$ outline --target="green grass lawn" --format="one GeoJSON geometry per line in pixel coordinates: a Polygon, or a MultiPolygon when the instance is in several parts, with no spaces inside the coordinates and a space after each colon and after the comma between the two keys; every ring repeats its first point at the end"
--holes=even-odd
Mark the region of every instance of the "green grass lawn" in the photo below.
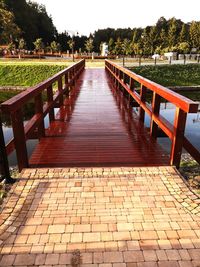
{"type": "MultiPolygon", "coordinates": [[[[52,59],[48,60],[44,59],[38,60],[39,59],[24,60],[20,60],[16,59],[12,60],[4,60],[0,59],[0,86],[18,86],[27,87],[35,85],[44,80],[50,77],[61,70],[73,64],[72,60],[56,59],[52,59]]],[[[165,86],[181,86],[196,85],[200,85],[200,65],[196,64],[188,64],[186,65],[161,65],[153,66],[151,65],[131,68],[131,70],[137,73],[142,76],[154,81],[165,86]]],[[[92,68],[101,67],[105,67],[105,60],[86,60],[86,67],[92,68]]],[[[0,91],[0,103],[10,98],[19,92],[7,91],[0,91]]]]}
{"type": "Polygon", "coordinates": [[[164,86],[192,86],[200,85],[200,64],[188,64],[186,65],[171,65],[151,66],[147,66],[135,67],[131,68],[132,71],[155,82],[160,84],[164,86]]]}
{"type": "Polygon", "coordinates": [[[43,62],[22,62],[24,63],[18,62],[14,62],[10,63],[6,62],[1,62],[0,65],[0,86],[24,86],[24,87],[36,85],[38,83],[48,78],[63,69],[69,66],[69,64],[55,64],[43,62]]]}

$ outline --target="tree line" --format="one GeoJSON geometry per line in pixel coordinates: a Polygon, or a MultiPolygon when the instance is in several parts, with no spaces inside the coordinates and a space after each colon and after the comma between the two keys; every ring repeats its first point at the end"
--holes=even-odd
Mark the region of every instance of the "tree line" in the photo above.
{"type": "Polygon", "coordinates": [[[109,47],[109,51],[111,54],[142,55],[151,55],[155,53],[162,54],[171,51],[171,52],[175,51],[179,53],[189,53],[192,51],[200,53],[200,21],[193,21],[189,23],[183,23],[180,19],[172,18],[167,21],[164,17],[160,17],[155,25],[142,28],[114,29],[110,28],[99,30],[94,33],[94,43],[96,51],[100,47],[102,42],[106,42],[109,47]]]}
{"type": "Polygon", "coordinates": [[[123,54],[128,55],[151,55],[155,53],[162,54],[169,51],[183,53],[200,52],[200,21],[194,21],[185,23],[179,19],[173,18],[167,20],[163,17],[159,18],[156,24],[152,26],[148,26],[144,28],[136,28],[116,29],[110,28],[97,30],[87,38],[87,36],[75,36],[71,37],[67,31],[59,34],[53,23],[52,19],[47,13],[44,5],[40,5],[34,2],[23,0],[0,0],[0,44],[7,45],[12,49],[14,47],[19,49],[38,50],[46,48],[49,51],[55,52],[59,51],[63,52],[68,50],[82,52],[86,50],[89,52],[100,52],[104,41],[108,44],[110,54],[115,55],[123,54]]]}
{"type": "MultiPolygon", "coordinates": [[[[51,17],[47,13],[45,6],[34,2],[23,0],[0,0],[0,45],[8,45],[11,49],[14,47],[19,49],[22,46],[29,50],[35,49],[35,43],[40,44],[45,48],[51,49],[53,46],[53,51],[55,48],[56,43],[56,50],[66,51],[70,49],[69,41],[73,39],[67,32],[59,33],[54,25],[51,17]]],[[[85,43],[88,38],[85,36],[77,36],[79,35],[73,37],[74,43],[74,50],[85,49],[85,43]]]]}

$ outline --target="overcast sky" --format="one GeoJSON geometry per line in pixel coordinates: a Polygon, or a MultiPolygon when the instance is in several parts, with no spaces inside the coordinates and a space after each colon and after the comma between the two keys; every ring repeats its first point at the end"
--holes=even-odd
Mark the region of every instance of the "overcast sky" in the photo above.
{"type": "Polygon", "coordinates": [[[77,31],[81,34],[88,35],[96,30],[110,27],[114,28],[139,27],[144,27],[148,25],[154,25],[161,16],[164,16],[167,20],[173,16],[186,22],[194,20],[200,21],[200,0],[133,0],[79,0],[32,0],[45,5],[47,10],[48,14],[52,16],[54,24],[59,32],[65,31],[77,31]]]}

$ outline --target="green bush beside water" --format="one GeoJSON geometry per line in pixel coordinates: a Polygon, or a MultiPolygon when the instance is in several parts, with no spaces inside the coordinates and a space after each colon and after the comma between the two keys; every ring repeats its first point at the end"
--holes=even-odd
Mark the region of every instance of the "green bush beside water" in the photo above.
{"type": "Polygon", "coordinates": [[[185,65],[161,65],[153,66],[151,65],[131,68],[132,71],[138,74],[155,82],[164,86],[193,86],[200,85],[200,64],[189,64],[185,65]]]}
{"type": "Polygon", "coordinates": [[[48,65],[42,64],[23,64],[25,65],[19,64],[0,64],[0,86],[24,86],[26,87],[35,85],[67,67],[68,65],[52,65],[46,64],[48,65]]]}

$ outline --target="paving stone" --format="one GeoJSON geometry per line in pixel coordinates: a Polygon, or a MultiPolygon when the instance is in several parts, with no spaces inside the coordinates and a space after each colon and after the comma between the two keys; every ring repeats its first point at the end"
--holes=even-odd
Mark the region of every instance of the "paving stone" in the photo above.
{"type": "Polygon", "coordinates": [[[21,179],[13,187],[1,215],[0,226],[0,266],[51,266],[63,267],[71,264],[72,253],[79,249],[82,260],[82,267],[159,267],[172,266],[183,267],[198,266],[200,261],[200,211],[198,211],[198,200],[187,187],[173,167],[137,168],[83,168],[27,169],[22,172],[21,179]]]}

